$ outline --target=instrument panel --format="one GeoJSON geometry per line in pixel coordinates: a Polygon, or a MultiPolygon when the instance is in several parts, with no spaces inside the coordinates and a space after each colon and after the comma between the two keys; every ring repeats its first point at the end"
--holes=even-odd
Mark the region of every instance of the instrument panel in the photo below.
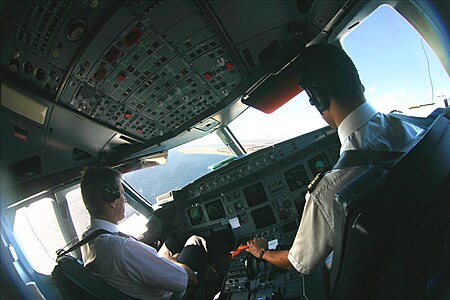
{"type": "Polygon", "coordinates": [[[174,198],[176,202],[182,202],[186,204],[183,208],[177,211],[175,224],[178,230],[187,234],[194,233],[219,226],[229,225],[233,231],[233,235],[237,238],[277,225],[300,219],[303,210],[304,198],[308,185],[317,173],[328,171],[338,156],[339,144],[336,134],[327,134],[327,129],[322,129],[313,134],[299,137],[259,151],[238,160],[223,168],[210,173],[183,188],[185,197],[174,198]]]}
{"type": "MultiPolygon", "coordinates": [[[[173,198],[177,208],[175,226],[182,235],[197,234],[207,236],[219,228],[228,228],[234,237],[234,249],[252,238],[265,237],[269,242],[269,249],[289,249],[295,237],[302,215],[308,185],[317,174],[329,170],[338,158],[340,145],[336,132],[328,128],[323,128],[316,131],[261,150],[237,160],[222,168],[214,171],[186,186],[173,198]]],[[[295,299],[309,292],[304,288],[304,276],[294,270],[281,270],[266,262],[255,258],[244,251],[230,261],[222,292],[226,294],[228,299],[276,299],[277,295],[286,299],[295,299]]]]}

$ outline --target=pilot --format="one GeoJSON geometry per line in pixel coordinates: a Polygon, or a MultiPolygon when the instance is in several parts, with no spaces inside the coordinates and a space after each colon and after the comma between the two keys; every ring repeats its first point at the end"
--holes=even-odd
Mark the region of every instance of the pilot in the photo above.
{"type": "Polygon", "coordinates": [[[110,285],[122,292],[138,299],[170,299],[174,293],[182,293],[186,288],[198,284],[194,271],[204,271],[207,252],[205,239],[197,236],[190,237],[181,252],[171,249],[165,242],[158,252],[154,248],[135,239],[119,232],[118,223],[125,218],[125,206],[126,200],[121,182],[121,172],[108,168],[86,168],[82,173],[81,190],[84,203],[91,216],[91,225],[83,235],[83,237],[98,229],[104,229],[112,234],[103,234],[87,244],[82,246],[82,254],[85,266],[94,274],[110,285]]]}
{"type": "MultiPolygon", "coordinates": [[[[296,65],[296,70],[300,86],[307,92],[311,103],[330,126],[337,129],[341,145],[340,153],[349,150],[393,151],[405,152],[413,146],[423,132],[420,128],[390,116],[376,111],[366,100],[364,94],[364,87],[361,82],[356,68],[349,56],[342,50],[330,44],[318,44],[306,48],[299,56],[296,65]]],[[[305,196],[306,201],[300,225],[293,244],[289,250],[268,250],[266,239],[255,239],[247,242],[248,247],[246,251],[257,257],[277,266],[287,268],[295,268],[299,273],[308,274],[324,263],[329,270],[332,265],[332,258],[334,231],[333,201],[334,195],[340,188],[363,171],[366,167],[335,169],[325,174],[323,178],[305,196]]]]}

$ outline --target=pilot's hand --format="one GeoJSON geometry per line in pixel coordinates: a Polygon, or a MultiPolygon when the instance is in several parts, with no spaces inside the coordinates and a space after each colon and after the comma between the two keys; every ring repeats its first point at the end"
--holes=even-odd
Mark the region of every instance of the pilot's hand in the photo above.
{"type": "Polygon", "coordinates": [[[163,256],[172,261],[177,262],[177,259],[179,255],[179,253],[176,253],[171,255],[168,253],[163,253],[163,256]]]}
{"type": "Polygon", "coordinates": [[[249,240],[247,243],[248,247],[245,251],[249,252],[250,253],[254,256],[260,259],[265,250],[266,251],[268,247],[268,243],[266,239],[264,238],[254,238],[256,239],[249,240]]]}

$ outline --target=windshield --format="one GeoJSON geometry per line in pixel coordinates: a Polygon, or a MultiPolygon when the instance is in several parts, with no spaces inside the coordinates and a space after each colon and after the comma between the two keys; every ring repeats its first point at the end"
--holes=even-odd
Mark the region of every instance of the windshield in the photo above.
{"type": "MultiPolygon", "coordinates": [[[[124,180],[153,205],[157,204],[157,197],[171,191],[180,189],[189,183],[217,168],[216,164],[235,156],[224,144],[216,134],[212,134],[190,142],[170,150],[169,151],[167,164],[123,174],[124,180]]],[[[271,114],[266,114],[250,107],[230,124],[229,127],[235,136],[240,142],[248,154],[280,142],[323,127],[327,125],[315,109],[309,103],[306,93],[301,93],[286,104],[271,114]]],[[[154,205],[154,209],[159,208],[154,205]]]]}
{"type": "Polygon", "coordinates": [[[153,205],[156,204],[156,197],[171,191],[180,189],[189,183],[211,171],[213,165],[235,155],[227,148],[216,134],[211,134],[202,138],[190,142],[170,150],[168,154],[168,160],[166,164],[140,170],[124,174],[123,178],[130,185],[153,205]]]}
{"type": "MultiPolygon", "coordinates": [[[[438,107],[443,107],[449,93],[450,82],[447,74],[434,53],[428,45],[403,17],[399,15],[392,7],[383,5],[341,40],[344,50],[350,55],[359,71],[361,79],[366,89],[365,97],[379,112],[388,113],[394,111],[417,116],[425,116],[438,107]]],[[[213,165],[234,156],[215,133],[170,150],[167,164],[126,174],[124,178],[132,187],[151,203],[155,205],[157,196],[180,188],[211,171],[213,165]]],[[[228,126],[248,154],[288,139],[310,132],[327,125],[314,107],[310,105],[307,94],[302,92],[270,115],[249,107],[228,126]]]]}
{"type": "Polygon", "coordinates": [[[328,125],[320,116],[315,108],[310,105],[307,94],[302,92],[271,114],[266,114],[260,111],[250,107],[241,115],[232,122],[228,126],[245,149],[247,153],[251,153],[255,151],[306,133],[310,132],[328,125]]]}

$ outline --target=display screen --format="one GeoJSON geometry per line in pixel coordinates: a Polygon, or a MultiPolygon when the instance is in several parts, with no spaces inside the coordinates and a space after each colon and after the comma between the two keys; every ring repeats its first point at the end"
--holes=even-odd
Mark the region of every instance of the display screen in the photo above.
{"type": "Polygon", "coordinates": [[[309,160],[308,163],[312,173],[313,173],[313,176],[317,175],[318,173],[322,173],[326,172],[331,169],[331,165],[325,153],[321,153],[312,159],[309,160]]]}
{"type": "Polygon", "coordinates": [[[283,225],[282,227],[283,233],[286,233],[298,230],[298,226],[296,222],[297,221],[292,221],[288,223],[283,225]]]}
{"type": "Polygon", "coordinates": [[[277,248],[279,244],[279,243],[278,239],[272,239],[274,240],[269,240],[268,243],[268,249],[273,250],[277,250],[277,248]]]}
{"type": "Polygon", "coordinates": [[[187,212],[192,225],[196,225],[201,224],[205,222],[205,219],[203,211],[201,207],[199,206],[195,206],[190,208],[189,208],[187,212]]]}
{"type": "Polygon", "coordinates": [[[303,165],[299,165],[299,166],[293,168],[289,170],[284,173],[285,178],[290,190],[291,191],[295,191],[309,184],[310,180],[303,165]]]}
{"type": "Polygon", "coordinates": [[[268,201],[268,199],[263,186],[262,183],[257,183],[255,184],[245,188],[243,191],[244,194],[248,205],[250,207],[252,207],[264,202],[268,201]]]}
{"type": "Polygon", "coordinates": [[[252,217],[254,222],[257,229],[265,228],[266,227],[272,225],[276,223],[276,220],[271,207],[272,206],[269,205],[262,207],[255,210],[251,212],[252,217]]]}
{"type": "Polygon", "coordinates": [[[219,198],[218,200],[213,201],[206,204],[205,203],[205,208],[209,218],[211,221],[219,219],[225,217],[225,211],[223,207],[222,202],[219,198]]]}

